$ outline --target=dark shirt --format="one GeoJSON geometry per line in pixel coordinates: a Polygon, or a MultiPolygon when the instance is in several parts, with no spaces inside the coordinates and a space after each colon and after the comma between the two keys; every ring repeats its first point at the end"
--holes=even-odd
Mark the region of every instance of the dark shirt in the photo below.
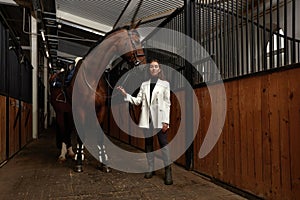
{"type": "Polygon", "coordinates": [[[153,91],[158,79],[157,77],[152,77],[150,81],[150,101],[151,103],[152,93],[153,91]]]}
{"type": "MultiPolygon", "coordinates": [[[[151,103],[152,93],[153,91],[158,79],[157,77],[151,77],[150,82],[150,100],[149,105],[151,104],[150,101],[151,103]]],[[[152,120],[151,119],[151,114],[149,117],[149,122],[150,124],[152,120]]]]}

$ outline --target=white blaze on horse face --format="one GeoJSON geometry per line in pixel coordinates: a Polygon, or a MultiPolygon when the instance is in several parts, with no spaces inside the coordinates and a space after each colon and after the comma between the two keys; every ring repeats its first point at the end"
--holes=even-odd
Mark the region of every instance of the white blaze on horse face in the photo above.
{"type": "Polygon", "coordinates": [[[151,62],[150,65],[149,69],[150,71],[151,76],[156,77],[157,77],[161,70],[159,64],[156,62],[151,62]]]}
{"type": "Polygon", "coordinates": [[[140,47],[141,45],[140,39],[139,35],[135,32],[133,31],[131,35],[131,40],[132,38],[133,43],[136,47],[140,47]]]}

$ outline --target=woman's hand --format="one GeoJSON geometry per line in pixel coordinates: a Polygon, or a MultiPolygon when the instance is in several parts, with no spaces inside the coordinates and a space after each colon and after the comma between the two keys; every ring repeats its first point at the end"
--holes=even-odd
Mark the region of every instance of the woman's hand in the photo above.
{"type": "Polygon", "coordinates": [[[122,86],[118,86],[117,89],[121,92],[124,97],[125,95],[126,97],[127,93],[123,87],[122,86]]]}
{"type": "Polygon", "coordinates": [[[163,123],[162,129],[162,133],[163,131],[164,133],[168,130],[169,126],[167,123],[163,123]]]}

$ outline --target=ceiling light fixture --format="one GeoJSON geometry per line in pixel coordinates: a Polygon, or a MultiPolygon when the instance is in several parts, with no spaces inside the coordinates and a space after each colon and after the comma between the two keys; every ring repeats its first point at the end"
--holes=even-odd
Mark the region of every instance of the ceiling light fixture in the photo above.
{"type": "Polygon", "coordinates": [[[97,35],[104,36],[105,34],[105,33],[98,31],[94,29],[90,28],[77,24],[65,21],[60,19],[58,22],[60,26],[63,24],[69,26],[70,26],[74,28],[81,29],[81,30],[89,32],[97,35]]]}
{"type": "Polygon", "coordinates": [[[46,52],[46,57],[49,58],[49,53],[47,49],[46,52]]]}
{"type": "Polygon", "coordinates": [[[41,31],[42,38],[44,42],[46,41],[45,34],[43,29],[39,30],[41,31]]]}

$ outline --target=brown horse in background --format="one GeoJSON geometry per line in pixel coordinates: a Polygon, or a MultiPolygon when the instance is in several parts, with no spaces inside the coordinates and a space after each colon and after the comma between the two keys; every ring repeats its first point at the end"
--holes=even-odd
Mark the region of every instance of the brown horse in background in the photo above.
{"type": "MultiPolygon", "coordinates": [[[[70,86],[66,87],[66,98],[69,104],[66,110],[68,110],[70,105],[72,105],[72,98],[76,98],[82,105],[87,104],[94,104],[96,109],[90,112],[96,112],[98,123],[103,124],[106,111],[106,100],[108,97],[107,83],[103,76],[99,79],[92,82],[87,83],[87,79],[94,74],[102,74],[98,71],[103,71],[113,58],[115,54],[119,54],[129,65],[131,67],[146,63],[146,59],[143,51],[138,32],[134,29],[130,29],[125,27],[126,28],[120,28],[112,31],[105,36],[104,40],[89,51],[85,58],[79,61],[75,69],[74,76],[71,81],[70,86]],[[94,71],[89,70],[89,65],[94,62],[91,62],[92,59],[96,60],[100,63],[97,67],[98,72],[94,71]],[[74,87],[80,95],[78,96],[72,96],[74,87]],[[95,91],[86,85],[95,85],[96,91],[95,91]],[[82,66],[86,73],[78,73],[82,66]],[[76,79],[76,86],[75,84],[76,79]]],[[[78,142],[75,156],[76,164],[74,170],[77,172],[83,172],[82,166],[84,158],[83,152],[84,148],[83,144],[79,137],[77,137],[78,142]]],[[[104,144],[100,144],[103,141],[99,141],[99,161],[107,167],[108,157],[106,153],[104,144]]],[[[74,105],[80,114],[80,121],[85,122],[87,119],[87,113],[81,109],[80,105],[74,105]]],[[[105,168],[108,173],[109,169],[105,168]]]]}
{"type": "Polygon", "coordinates": [[[71,158],[75,158],[75,154],[72,149],[71,136],[72,131],[74,130],[74,126],[72,114],[72,108],[70,102],[67,98],[65,90],[66,86],[64,80],[66,75],[65,71],[59,71],[59,72],[52,74],[49,79],[50,91],[50,102],[56,114],[56,144],[57,148],[61,149],[61,151],[58,160],[61,162],[66,160],[66,155],[70,156],[71,158]]]}

